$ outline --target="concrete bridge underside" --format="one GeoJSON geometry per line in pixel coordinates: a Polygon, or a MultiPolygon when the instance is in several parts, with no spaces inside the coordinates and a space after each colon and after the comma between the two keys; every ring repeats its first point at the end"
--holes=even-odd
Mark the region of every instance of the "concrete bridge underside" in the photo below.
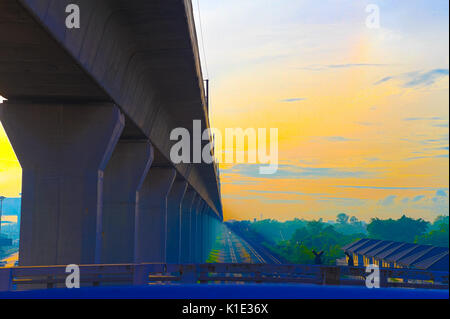
{"type": "Polygon", "coordinates": [[[183,127],[192,132],[192,120],[201,120],[202,128],[209,128],[209,124],[192,10],[191,0],[1,0],[0,5],[0,94],[8,99],[0,108],[0,118],[23,169],[22,206],[19,265],[39,265],[146,262],[203,262],[214,238],[214,231],[222,218],[219,180],[216,164],[173,164],[170,160],[170,150],[175,141],[170,141],[169,135],[173,128],[183,127]],[[81,21],[79,30],[65,28],[66,8],[70,4],[78,4],[81,21]]]}

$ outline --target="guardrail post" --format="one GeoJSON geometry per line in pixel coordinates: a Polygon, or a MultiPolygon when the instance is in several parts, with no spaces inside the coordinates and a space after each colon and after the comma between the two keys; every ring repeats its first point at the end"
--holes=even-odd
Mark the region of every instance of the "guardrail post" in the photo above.
{"type": "Polygon", "coordinates": [[[254,277],[255,283],[262,283],[262,275],[260,271],[255,271],[254,273],[254,277]]]}
{"type": "Polygon", "coordinates": [[[133,285],[147,285],[149,281],[149,274],[147,265],[134,265],[133,272],[133,285]]]}
{"type": "Polygon", "coordinates": [[[51,289],[54,288],[53,278],[54,277],[50,275],[48,276],[47,277],[47,289],[51,289]]]}
{"type": "Polygon", "coordinates": [[[181,283],[188,284],[192,284],[197,283],[198,278],[198,274],[196,265],[183,265],[181,268],[180,273],[181,277],[180,279],[181,283]]]}
{"type": "Polygon", "coordinates": [[[338,267],[321,267],[322,284],[325,285],[340,285],[340,268],[338,267]]]}
{"type": "Polygon", "coordinates": [[[380,287],[388,287],[388,271],[383,269],[380,269],[380,283],[379,281],[380,287]]]}
{"type": "Polygon", "coordinates": [[[0,269],[0,291],[11,291],[12,289],[12,269],[10,268],[6,268],[4,269],[0,269]]]}

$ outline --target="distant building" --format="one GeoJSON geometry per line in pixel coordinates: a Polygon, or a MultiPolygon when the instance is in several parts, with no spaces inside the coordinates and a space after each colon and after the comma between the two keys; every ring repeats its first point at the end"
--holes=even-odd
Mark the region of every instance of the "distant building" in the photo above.
{"type": "MultiPolygon", "coordinates": [[[[366,266],[370,264],[375,264],[383,268],[402,268],[419,269],[441,271],[449,271],[449,249],[445,247],[439,247],[433,246],[399,242],[387,241],[372,239],[362,239],[341,248],[350,256],[353,257],[353,262],[355,266],[366,266]]],[[[349,257],[347,256],[347,263],[349,257]]]]}

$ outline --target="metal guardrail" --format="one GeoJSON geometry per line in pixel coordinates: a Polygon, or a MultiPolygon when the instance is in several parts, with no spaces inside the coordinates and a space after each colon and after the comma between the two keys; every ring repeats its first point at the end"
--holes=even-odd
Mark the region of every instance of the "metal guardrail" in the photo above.
{"type": "MultiPolygon", "coordinates": [[[[141,264],[95,265],[80,265],[80,285],[85,287],[92,286],[167,284],[222,283],[267,283],[292,284],[303,283],[323,285],[342,285],[365,286],[366,267],[325,266],[317,265],[288,265],[254,264],[188,264],[182,265],[166,264],[145,263],[141,264]]],[[[26,290],[31,289],[64,288],[67,275],[65,266],[39,266],[37,267],[24,267],[4,268],[0,269],[0,291],[26,290]]],[[[442,272],[406,269],[382,269],[380,271],[380,287],[391,287],[448,289],[448,272],[442,272]]]]}

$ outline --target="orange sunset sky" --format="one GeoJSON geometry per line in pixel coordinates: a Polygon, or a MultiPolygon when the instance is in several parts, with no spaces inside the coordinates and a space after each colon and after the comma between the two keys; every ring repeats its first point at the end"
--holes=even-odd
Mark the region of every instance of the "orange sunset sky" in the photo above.
{"type": "MultiPolygon", "coordinates": [[[[279,169],[275,175],[259,175],[254,164],[221,165],[222,195],[225,219],[272,218],[282,220],[297,218],[333,220],[338,213],[344,212],[367,221],[372,217],[382,218],[408,216],[430,220],[441,214],[448,214],[449,176],[449,82],[448,1],[376,1],[216,0],[201,1],[202,38],[200,31],[197,1],[193,0],[196,16],[204,73],[211,81],[211,125],[217,128],[279,128],[279,169]],[[380,11],[380,28],[369,28],[366,24],[368,3],[378,4],[380,11]]],[[[21,169],[2,127],[0,125],[0,195],[17,197],[21,190],[21,169]]]]}

